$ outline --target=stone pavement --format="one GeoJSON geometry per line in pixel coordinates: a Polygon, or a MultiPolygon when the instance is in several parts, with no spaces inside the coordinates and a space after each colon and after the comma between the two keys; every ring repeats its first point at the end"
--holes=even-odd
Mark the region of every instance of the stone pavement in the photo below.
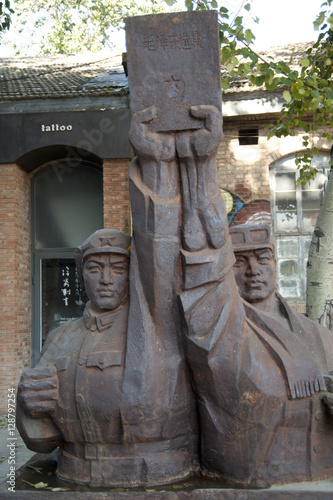
{"type": "Polygon", "coordinates": [[[35,454],[35,452],[28,450],[18,432],[16,428],[14,432],[14,436],[10,436],[6,418],[7,417],[1,415],[0,418],[0,483],[5,482],[10,471],[10,465],[15,466],[15,470],[18,470],[21,466],[26,464],[29,459],[35,454]],[[14,445],[10,446],[12,442],[14,445]]]}

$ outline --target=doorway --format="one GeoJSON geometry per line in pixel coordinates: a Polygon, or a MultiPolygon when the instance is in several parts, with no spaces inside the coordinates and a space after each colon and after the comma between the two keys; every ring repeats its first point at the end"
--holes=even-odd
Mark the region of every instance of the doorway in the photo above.
{"type": "Polygon", "coordinates": [[[94,231],[103,227],[103,176],[101,167],[82,161],[77,167],[72,167],[65,160],[49,164],[38,171],[32,179],[32,208],[33,298],[32,367],[38,362],[43,345],[50,332],[70,319],[80,317],[84,306],[78,275],[75,264],[74,255],[75,248],[88,238],[94,231]]]}

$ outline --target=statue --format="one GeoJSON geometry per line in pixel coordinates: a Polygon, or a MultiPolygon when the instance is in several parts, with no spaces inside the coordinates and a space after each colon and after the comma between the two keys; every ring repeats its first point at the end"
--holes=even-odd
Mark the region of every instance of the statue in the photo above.
{"type": "MultiPolygon", "coordinates": [[[[202,474],[221,480],[229,484],[244,487],[265,487],[276,484],[326,479],[333,477],[333,425],[332,412],[333,338],[329,330],[291,309],[286,302],[276,291],[274,248],[269,226],[237,226],[229,230],[231,241],[228,235],[225,215],[218,222],[224,222],[224,240],[219,249],[208,244],[204,250],[184,252],[185,291],[180,295],[185,319],[186,357],[191,368],[199,412],[201,443],[202,474]],[[206,280],[196,279],[204,265],[206,280]]],[[[204,183],[199,176],[207,176],[207,164],[205,169],[197,169],[197,181],[198,191],[204,183]]]]}
{"type": "MultiPolygon", "coordinates": [[[[333,339],[328,331],[292,310],[275,291],[275,261],[269,227],[237,227],[228,231],[226,212],[217,177],[216,156],[222,133],[220,95],[202,103],[188,104],[194,87],[187,96],[188,73],[181,83],[172,72],[173,91],[161,71],[155,83],[164,93],[164,105],[170,98],[175,109],[184,98],[186,103],[181,109],[182,117],[173,124],[169,115],[164,116],[155,99],[147,108],[147,94],[133,92],[130,140],[136,156],[131,163],[129,172],[133,227],[132,238],[117,230],[106,229],[95,232],[76,250],[76,261],[88,299],[83,318],[71,321],[52,332],[45,343],[39,364],[22,375],[18,392],[18,428],[28,447],[36,451],[49,452],[59,447],[58,476],[73,482],[93,486],[148,486],[168,483],[189,477],[199,469],[199,456],[202,475],[242,487],[262,487],[274,484],[325,479],[333,476],[333,440],[332,401],[333,339]]],[[[207,42],[205,31],[195,31],[191,12],[187,39],[173,31],[181,19],[172,13],[173,26],[161,50],[200,50],[207,42]]],[[[149,31],[137,40],[149,51],[151,41],[162,40],[149,31]]],[[[130,89],[134,78],[129,67],[130,89]]],[[[158,59],[154,48],[154,64],[158,59]]]]}
{"type": "Polygon", "coordinates": [[[18,428],[29,449],[47,454],[59,446],[57,474],[60,478],[94,487],[104,486],[144,486],[168,483],[187,477],[198,468],[197,424],[194,401],[184,359],[180,349],[176,326],[179,320],[174,285],[176,274],[174,252],[179,253],[177,235],[178,223],[172,228],[168,219],[170,213],[178,210],[179,197],[170,201],[165,221],[160,205],[163,200],[144,187],[139,178],[138,166],[135,161],[132,166],[132,188],[139,205],[133,219],[134,231],[132,242],[129,236],[116,230],[103,229],[93,234],[76,252],[77,267],[82,276],[86,294],[89,298],[82,318],[70,321],[49,334],[39,364],[22,375],[18,391],[18,428]],[[159,272],[159,258],[167,268],[159,272]],[[160,214],[159,221],[155,225],[154,210],[160,214]]]}

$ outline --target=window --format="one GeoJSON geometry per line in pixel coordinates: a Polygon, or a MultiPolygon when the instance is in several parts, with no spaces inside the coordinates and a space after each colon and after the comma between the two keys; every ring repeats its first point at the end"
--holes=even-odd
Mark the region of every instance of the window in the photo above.
{"type": "Polygon", "coordinates": [[[98,167],[86,162],[81,162],[79,166],[73,167],[65,161],[51,163],[38,172],[33,179],[33,205],[34,245],[35,249],[56,248],[74,248],[85,240],[92,232],[103,227],[103,181],[102,170],[98,167]]]}
{"type": "Polygon", "coordinates": [[[240,129],[239,132],[239,145],[251,145],[258,144],[258,127],[254,127],[252,128],[240,129]]]}
{"type": "Polygon", "coordinates": [[[272,165],[270,173],[272,226],[274,236],[276,244],[277,274],[277,287],[283,297],[305,301],[306,287],[306,268],[311,239],[325,190],[329,172],[329,154],[322,153],[314,158],[312,165],[316,167],[319,172],[313,180],[305,186],[296,186],[299,174],[295,164],[295,154],[281,159],[272,165]]]}

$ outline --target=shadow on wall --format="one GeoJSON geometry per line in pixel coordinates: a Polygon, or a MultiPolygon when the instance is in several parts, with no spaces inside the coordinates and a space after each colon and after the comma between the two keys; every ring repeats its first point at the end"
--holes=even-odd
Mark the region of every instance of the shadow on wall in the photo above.
{"type": "Polygon", "coordinates": [[[227,190],[221,188],[221,192],[226,204],[228,219],[228,225],[233,226],[246,223],[271,224],[270,202],[266,200],[253,200],[249,202],[244,202],[241,197],[227,190]]]}

